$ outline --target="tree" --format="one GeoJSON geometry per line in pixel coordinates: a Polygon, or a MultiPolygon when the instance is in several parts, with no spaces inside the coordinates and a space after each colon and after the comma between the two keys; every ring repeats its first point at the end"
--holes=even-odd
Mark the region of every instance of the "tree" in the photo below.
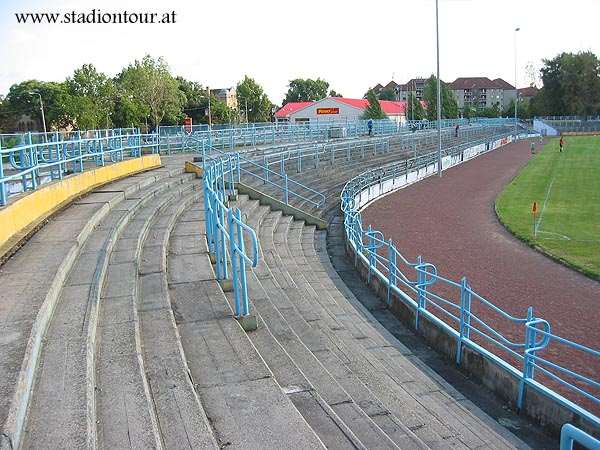
{"type": "Polygon", "coordinates": [[[246,75],[242,81],[237,84],[236,91],[240,111],[246,111],[246,101],[248,116],[246,119],[249,122],[263,122],[270,121],[272,113],[271,112],[273,105],[264,92],[262,87],[253,79],[246,75]]]}
{"type": "Polygon", "coordinates": [[[304,79],[296,78],[298,79],[291,80],[289,84],[289,88],[283,101],[283,105],[290,102],[296,102],[317,101],[327,97],[327,93],[329,88],[329,83],[326,81],[319,78],[315,80],[311,79],[304,79]]]}
{"type": "Polygon", "coordinates": [[[387,118],[387,115],[383,111],[380,104],[376,94],[372,89],[367,94],[367,98],[369,103],[363,114],[362,118],[365,119],[374,119],[374,120],[387,118]]]}
{"type": "Polygon", "coordinates": [[[335,91],[336,90],[331,89],[329,93],[329,97],[343,97],[343,95],[342,94],[335,91]]]}
{"type": "Polygon", "coordinates": [[[187,80],[182,77],[177,77],[178,87],[185,97],[185,101],[183,107],[183,111],[186,116],[191,117],[193,123],[205,123],[209,120],[206,115],[206,110],[208,106],[207,91],[200,83],[187,80]]]}
{"type": "Polygon", "coordinates": [[[4,127],[8,130],[15,130],[18,119],[23,115],[28,115],[37,120],[40,125],[39,130],[43,129],[38,92],[41,96],[43,101],[46,124],[48,130],[56,129],[72,125],[73,122],[67,111],[67,105],[69,101],[69,96],[66,88],[65,83],[49,82],[44,82],[36,80],[30,80],[24,82],[12,85],[3,103],[5,119],[4,127]]]}
{"type": "Polygon", "coordinates": [[[87,129],[110,128],[111,124],[110,117],[114,111],[115,101],[115,90],[114,83],[104,74],[97,71],[93,65],[89,64],[85,64],[80,68],[75,70],[73,76],[66,80],[66,85],[69,96],[67,104],[67,109],[68,113],[73,119],[77,127],[81,129],[87,129]]]}
{"type": "Polygon", "coordinates": [[[407,97],[406,120],[422,120],[425,116],[425,111],[421,103],[417,99],[414,93],[410,92],[407,97]]]}
{"type": "Polygon", "coordinates": [[[134,103],[136,114],[143,114],[150,119],[150,123],[154,128],[164,122],[168,123],[177,123],[183,116],[182,109],[186,99],[184,94],[180,91],[178,82],[170,73],[168,66],[162,57],[155,60],[147,54],[141,61],[137,60],[122,71],[118,77],[118,81],[126,97],[134,103]]]}
{"type": "MultiPolygon", "coordinates": [[[[528,102],[519,101],[517,107],[517,117],[521,119],[528,119],[531,117],[530,110],[528,102]]],[[[504,109],[503,115],[507,117],[514,117],[515,107],[514,99],[511,101],[505,110],[504,109]]]]}
{"type": "Polygon", "coordinates": [[[388,100],[393,101],[397,99],[394,89],[390,88],[383,88],[379,93],[378,98],[381,100],[388,100]]]}
{"type": "MultiPolygon", "coordinates": [[[[437,120],[437,78],[432,74],[425,84],[423,97],[427,105],[427,120],[437,120]]],[[[441,115],[442,119],[458,117],[458,105],[454,96],[454,95],[444,82],[441,82],[441,100],[442,108],[441,115]]]]}
{"type": "Polygon", "coordinates": [[[543,86],[533,106],[537,114],[542,115],[591,115],[600,113],[600,62],[594,53],[588,51],[577,53],[563,53],[550,60],[543,60],[544,66],[541,70],[543,86]]]}

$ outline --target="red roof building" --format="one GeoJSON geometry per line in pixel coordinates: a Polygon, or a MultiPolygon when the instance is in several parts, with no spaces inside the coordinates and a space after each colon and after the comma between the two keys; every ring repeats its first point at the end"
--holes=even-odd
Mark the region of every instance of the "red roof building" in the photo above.
{"type": "MultiPolygon", "coordinates": [[[[367,99],[357,99],[338,97],[330,97],[314,102],[297,102],[289,103],[285,105],[275,113],[276,120],[281,121],[299,122],[320,121],[353,120],[360,119],[369,103],[367,99]]],[[[403,120],[406,109],[406,102],[402,101],[393,101],[379,100],[380,104],[384,113],[391,119],[399,121],[403,120]]]]}
{"type": "Polygon", "coordinates": [[[275,113],[275,118],[283,118],[287,117],[291,114],[298,110],[310,105],[315,102],[290,102],[286,104],[275,113]]]}

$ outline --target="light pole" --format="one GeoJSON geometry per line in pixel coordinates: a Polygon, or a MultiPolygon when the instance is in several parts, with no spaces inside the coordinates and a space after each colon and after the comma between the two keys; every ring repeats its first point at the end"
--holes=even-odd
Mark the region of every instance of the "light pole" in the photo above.
{"type": "Polygon", "coordinates": [[[515,123],[514,127],[515,141],[517,138],[517,118],[518,98],[517,75],[517,32],[521,31],[519,26],[515,30],[514,37],[514,61],[515,83],[515,98],[514,102],[515,106],[514,111],[514,117],[515,123]]]}
{"type": "Polygon", "coordinates": [[[30,95],[38,95],[40,102],[40,107],[42,119],[44,133],[46,134],[47,132],[45,118],[43,103],[43,101],[40,93],[36,91],[29,92],[30,95]]]}
{"type": "Polygon", "coordinates": [[[439,33],[439,16],[438,9],[439,0],[436,0],[436,36],[437,58],[437,105],[438,139],[438,176],[441,177],[442,175],[442,158],[441,154],[442,148],[441,123],[441,91],[440,70],[440,66],[439,33]]]}
{"type": "Polygon", "coordinates": [[[210,97],[211,92],[209,87],[207,87],[208,103],[208,118],[209,132],[212,126],[211,111],[211,101],[210,97]]]}

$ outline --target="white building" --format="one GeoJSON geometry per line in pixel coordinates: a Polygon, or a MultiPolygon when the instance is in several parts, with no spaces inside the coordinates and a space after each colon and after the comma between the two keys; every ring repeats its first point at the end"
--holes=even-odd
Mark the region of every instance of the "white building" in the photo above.
{"type": "MultiPolygon", "coordinates": [[[[275,113],[275,119],[279,122],[301,123],[320,122],[349,122],[361,119],[364,112],[368,105],[368,99],[353,99],[338,97],[330,97],[314,102],[292,102],[285,105],[275,113]]],[[[399,122],[404,122],[405,118],[406,102],[402,101],[390,101],[380,100],[380,104],[384,113],[392,120],[399,122]]]]}

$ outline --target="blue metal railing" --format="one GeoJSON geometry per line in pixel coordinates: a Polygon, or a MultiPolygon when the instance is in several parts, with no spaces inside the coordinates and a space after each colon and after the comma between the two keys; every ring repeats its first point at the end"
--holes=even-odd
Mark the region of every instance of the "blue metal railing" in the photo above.
{"type": "MultiPolygon", "coordinates": [[[[441,276],[434,265],[423,261],[420,255],[413,262],[404,257],[391,240],[386,240],[382,233],[370,227],[364,228],[360,211],[361,205],[365,203],[362,194],[375,188],[376,196],[381,194],[383,185],[399,179],[416,181],[419,177],[409,175],[436,166],[436,154],[433,153],[368,171],[347,182],[341,195],[346,238],[354,250],[355,260],[361,259],[366,265],[368,281],[375,275],[387,286],[387,302],[394,293],[415,312],[415,329],[419,328],[420,317],[425,317],[439,326],[456,339],[456,364],[461,365],[463,347],[469,347],[509,372],[519,380],[517,407],[522,409],[527,388],[533,388],[600,427],[600,419],[575,401],[568,399],[551,389],[533,376],[538,372],[580,398],[595,406],[600,406],[600,383],[591,376],[580,373],[545,357],[551,345],[564,345],[569,353],[580,352],[589,360],[589,367],[600,367],[600,352],[552,333],[549,322],[535,316],[531,306],[522,317],[510,314],[472,289],[465,277],[456,282],[441,276]],[[507,354],[508,358],[502,358],[501,353],[507,354]],[[490,325],[493,321],[500,326],[490,325]],[[521,368],[515,367],[515,360],[521,368]]],[[[484,152],[496,147],[472,142],[444,150],[444,156],[451,156],[457,163],[474,156],[469,149],[476,145],[484,152]]],[[[369,195],[367,201],[374,199],[369,195]]]]}
{"type": "Polygon", "coordinates": [[[561,430],[560,443],[560,450],[573,450],[573,445],[575,441],[590,450],[600,450],[600,440],[599,440],[570,424],[564,424],[561,430]]]}
{"type": "MultiPolygon", "coordinates": [[[[161,126],[158,131],[161,143],[161,152],[169,153],[175,151],[197,148],[199,141],[210,148],[230,149],[249,146],[285,144],[298,142],[321,141],[335,137],[356,137],[368,135],[368,121],[364,120],[313,121],[306,123],[256,123],[214,126],[210,129],[205,125],[195,125],[191,127],[181,126],[161,126]],[[336,133],[343,129],[343,133],[336,133]],[[194,139],[190,140],[191,135],[194,139]]],[[[422,130],[432,130],[437,128],[437,121],[420,120],[400,122],[385,119],[373,121],[373,134],[378,135],[391,135],[400,134],[422,130]]],[[[494,119],[480,118],[471,119],[442,119],[442,128],[453,128],[457,125],[462,126],[473,124],[479,124],[485,126],[500,126],[514,123],[513,119],[499,118],[494,119]]]]}
{"type": "Polygon", "coordinates": [[[83,172],[86,162],[91,162],[94,167],[102,166],[109,162],[121,161],[126,157],[140,157],[143,149],[156,153],[159,149],[158,135],[143,134],[134,129],[126,130],[109,130],[72,133],[69,139],[59,133],[36,135],[29,133],[22,136],[19,143],[11,148],[0,148],[0,206],[6,205],[9,195],[36,189],[45,182],[63,178],[67,173],[83,172]]]}
{"type": "Polygon", "coordinates": [[[258,241],[254,230],[243,222],[240,210],[236,208],[229,208],[227,204],[229,196],[233,191],[233,184],[236,168],[236,157],[231,155],[205,161],[203,178],[206,232],[208,247],[215,260],[215,272],[218,280],[226,280],[231,279],[235,302],[234,307],[236,317],[240,318],[249,315],[249,306],[246,276],[246,263],[255,268],[258,263],[258,241]],[[249,254],[245,246],[244,236],[248,236],[251,244],[251,250],[249,254]]]}
{"type": "Polygon", "coordinates": [[[325,202],[325,196],[321,193],[291,178],[285,173],[281,173],[271,170],[266,163],[248,158],[239,152],[226,152],[217,148],[208,148],[204,143],[201,147],[202,151],[202,161],[211,160],[211,152],[225,158],[229,161],[233,161],[233,166],[231,170],[232,181],[240,182],[242,174],[258,180],[275,188],[280,191],[285,205],[289,204],[290,198],[294,197],[307,202],[318,208],[325,202]],[[300,193],[300,191],[306,192],[309,197],[300,193]]]}

